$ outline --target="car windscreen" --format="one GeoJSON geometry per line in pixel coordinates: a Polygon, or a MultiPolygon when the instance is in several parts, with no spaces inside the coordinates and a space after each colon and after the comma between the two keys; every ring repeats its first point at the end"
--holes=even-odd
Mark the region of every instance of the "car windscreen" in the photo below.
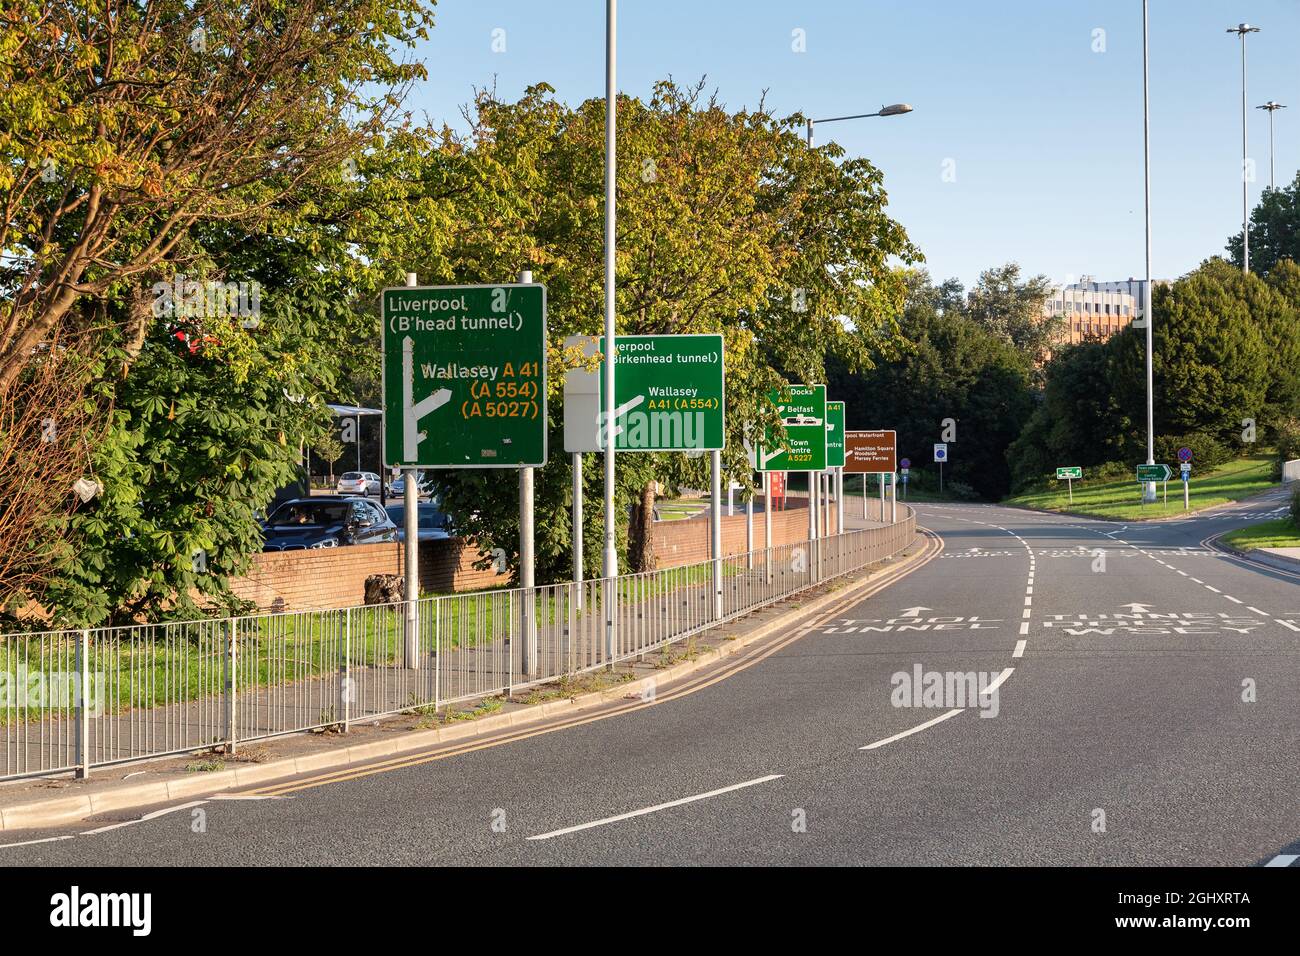
{"type": "Polygon", "coordinates": [[[350,506],[346,503],[334,502],[314,502],[310,503],[292,503],[281,506],[270,517],[268,525],[272,527],[291,527],[309,525],[332,525],[344,523],[348,516],[350,506]]]}

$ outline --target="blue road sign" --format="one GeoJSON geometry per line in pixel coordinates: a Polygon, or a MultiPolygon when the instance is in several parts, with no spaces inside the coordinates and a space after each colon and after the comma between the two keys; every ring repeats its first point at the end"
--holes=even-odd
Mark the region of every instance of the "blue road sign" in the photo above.
{"type": "Polygon", "coordinates": [[[1192,461],[1193,455],[1192,450],[1187,447],[1183,447],[1178,450],[1177,455],[1179,461],[1184,463],[1192,461]]]}

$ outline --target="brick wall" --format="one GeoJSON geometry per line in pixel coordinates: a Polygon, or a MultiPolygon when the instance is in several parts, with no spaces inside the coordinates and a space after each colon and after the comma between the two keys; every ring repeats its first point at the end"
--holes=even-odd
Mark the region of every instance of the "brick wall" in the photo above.
{"type": "MultiPolygon", "coordinates": [[[[708,517],[702,517],[657,523],[654,528],[654,549],[659,569],[707,561],[710,557],[708,517]]],[[[787,499],[788,510],[772,512],[772,541],[775,546],[806,540],[809,519],[805,500],[787,499]]],[[[746,552],[746,516],[742,513],[721,517],[723,556],[746,552]]],[[[764,546],[764,518],[760,512],[754,515],[753,547],[758,549],[764,546]]]]}
{"type": "MultiPolygon", "coordinates": [[[[306,609],[350,606],[364,603],[364,581],[372,574],[403,573],[403,546],[394,542],[327,549],[267,552],[256,555],[247,574],[230,582],[236,594],[261,608],[306,609]]],[[[504,584],[508,578],[492,570],[478,570],[473,567],[480,554],[462,538],[450,538],[422,543],[420,547],[421,590],[439,592],[472,590],[504,584]]]]}

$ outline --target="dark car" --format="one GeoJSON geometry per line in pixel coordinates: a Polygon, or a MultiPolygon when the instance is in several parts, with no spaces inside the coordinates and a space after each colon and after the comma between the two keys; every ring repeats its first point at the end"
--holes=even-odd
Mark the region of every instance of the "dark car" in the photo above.
{"type": "Polygon", "coordinates": [[[326,548],[397,540],[398,528],[385,512],[375,504],[360,497],[336,496],[315,496],[287,501],[274,510],[263,523],[264,551],[326,548]]]}
{"type": "MultiPolygon", "coordinates": [[[[452,529],[449,516],[442,512],[438,501],[428,501],[419,503],[417,510],[418,530],[418,541],[436,540],[449,537],[452,529]]],[[[389,504],[387,511],[389,517],[397,527],[398,540],[405,541],[404,518],[404,504],[389,504]]]]}

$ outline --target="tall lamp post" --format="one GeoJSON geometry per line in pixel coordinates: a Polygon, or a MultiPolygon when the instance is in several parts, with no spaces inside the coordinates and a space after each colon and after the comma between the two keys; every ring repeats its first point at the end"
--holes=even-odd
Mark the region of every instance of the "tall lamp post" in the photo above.
{"type": "Polygon", "coordinates": [[[602,411],[604,420],[604,541],[602,571],[607,592],[604,604],[606,659],[611,660],[614,652],[615,588],[611,580],[618,575],[618,560],[616,547],[615,470],[615,369],[614,354],[616,330],[615,314],[616,240],[616,83],[617,0],[606,0],[606,104],[604,258],[604,324],[605,358],[603,370],[605,399],[602,411]]]}
{"type": "Polygon", "coordinates": [[[1242,79],[1242,174],[1243,226],[1243,272],[1249,273],[1249,220],[1247,162],[1248,162],[1247,129],[1246,58],[1246,36],[1250,33],[1260,32],[1260,28],[1242,22],[1235,27],[1226,29],[1226,33],[1236,33],[1240,36],[1242,79]]]}
{"type": "Polygon", "coordinates": [[[901,115],[912,112],[914,108],[910,105],[905,103],[898,103],[893,105],[883,106],[878,112],[830,118],[818,120],[808,119],[806,127],[806,138],[808,147],[814,146],[814,127],[816,123],[825,123],[864,118],[901,115]]]}
{"type": "Polygon", "coordinates": [[[1270,181],[1270,190],[1275,189],[1275,167],[1274,144],[1274,123],[1273,114],[1280,109],[1287,107],[1272,100],[1267,103],[1259,106],[1258,109],[1269,111],[1269,131],[1270,181]]]}
{"type": "MultiPolygon", "coordinates": [[[[1148,16],[1148,0],[1143,0],[1143,108],[1144,190],[1145,264],[1145,280],[1143,288],[1143,316],[1145,327],[1146,414],[1148,455],[1147,464],[1154,464],[1153,338],[1152,291],[1152,271],[1150,141],[1148,16]]],[[[1143,502],[1155,502],[1156,490],[1154,481],[1143,485],[1143,502]]]]}

